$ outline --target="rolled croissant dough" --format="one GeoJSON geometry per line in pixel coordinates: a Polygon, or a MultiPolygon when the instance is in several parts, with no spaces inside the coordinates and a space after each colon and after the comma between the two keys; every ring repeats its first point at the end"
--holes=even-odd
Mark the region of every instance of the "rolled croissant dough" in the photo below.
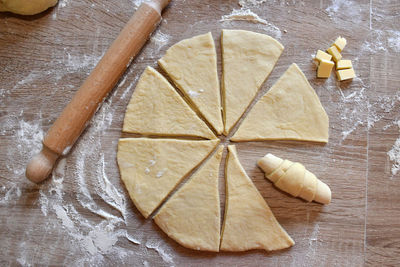
{"type": "Polygon", "coordinates": [[[57,4],[58,0],[0,0],[0,12],[2,11],[6,12],[7,11],[18,14],[23,15],[32,15],[40,13],[53,6],[57,4]]]}

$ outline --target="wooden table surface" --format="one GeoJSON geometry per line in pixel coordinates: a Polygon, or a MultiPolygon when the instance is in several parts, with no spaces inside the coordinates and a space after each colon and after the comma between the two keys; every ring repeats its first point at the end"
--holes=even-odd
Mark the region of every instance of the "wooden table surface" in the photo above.
{"type": "MultiPolygon", "coordinates": [[[[42,138],[134,11],[140,1],[120,0],[72,1],[62,0],[56,7],[36,16],[26,17],[3,13],[0,17],[0,265],[110,265],[159,266],[218,265],[251,266],[350,266],[375,265],[394,266],[400,264],[400,173],[396,173],[400,158],[399,120],[400,86],[400,2],[396,0],[374,0],[266,1],[252,6],[244,0],[245,6],[265,20],[264,24],[241,21],[220,21],[222,16],[240,8],[238,1],[173,1],[165,11],[161,25],[114,89],[70,153],[61,160],[51,179],[40,185],[34,185],[24,178],[25,166],[30,157],[40,150],[42,138]],[[260,93],[266,92],[292,62],[296,62],[303,71],[316,91],[330,118],[330,141],[325,145],[302,142],[250,142],[236,144],[241,162],[279,221],[297,243],[291,249],[275,252],[254,251],[243,253],[214,253],[198,252],[183,248],[170,239],[150,220],[144,220],[129,199],[121,182],[116,162],[116,148],[126,107],[140,74],[149,65],[154,67],[167,48],[179,40],[211,31],[215,39],[219,57],[219,37],[222,28],[250,30],[267,34],[278,39],[286,48],[260,93]],[[331,205],[307,203],[277,190],[255,165],[256,160],[268,152],[302,163],[332,188],[333,198],[331,205]],[[343,53],[345,58],[353,60],[357,78],[352,81],[337,83],[334,76],[327,80],[317,80],[311,57],[318,49],[326,49],[339,34],[347,38],[348,44],[343,53]]],[[[220,185],[222,210],[224,197],[223,173],[221,168],[220,185]]]]}

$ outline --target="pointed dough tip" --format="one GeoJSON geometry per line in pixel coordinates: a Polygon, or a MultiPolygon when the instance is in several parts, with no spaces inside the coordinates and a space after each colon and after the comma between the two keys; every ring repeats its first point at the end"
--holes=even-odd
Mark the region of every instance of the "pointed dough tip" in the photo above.
{"type": "Polygon", "coordinates": [[[329,204],[331,201],[331,191],[328,185],[318,179],[317,182],[317,189],[314,201],[324,204],[329,204]]]}
{"type": "Polygon", "coordinates": [[[265,172],[266,176],[270,174],[276,169],[280,166],[283,161],[281,158],[277,157],[272,154],[268,153],[268,154],[263,157],[264,158],[259,159],[257,163],[260,168],[265,172]]]}

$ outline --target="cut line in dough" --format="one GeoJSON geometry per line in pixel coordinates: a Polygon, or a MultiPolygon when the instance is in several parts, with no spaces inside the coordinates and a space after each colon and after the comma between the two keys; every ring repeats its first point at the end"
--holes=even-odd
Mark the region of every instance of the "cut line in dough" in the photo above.
{"type": "Polygon", "coordinates": [[[225,121],[224,135],[228,134],[232,128],[240,118],[256,95],[259,89],[272,71],[284,48],[283,45],[273,38],[267,35],[243,30],[222,30],[221,42],[223,74],[222,79],[222,88],[224,103],[224,123],[225,121]]]}
{"type": "Polygon", "coordinates": [[[263,249],[269,251],[283,249],[293,246],[294,242],[278,222],[266,202],[245,172],[238,159],[235,146],[231,145],[228,148],[228,154],[225,167],[226,191],[226,196],[225,215],[223,224],[220,251],[245,251],[255,249],[263,249]]]}
{"type": "Polygon", "coordinates": [[[171,238],[183,246],[191,249],[218,252],[220,241],[220,206],[218,186],[219,168],[221,161],[223,146],[221,145],[213,156],[199,168],[186,184],[185,184],[171,197],[154,217],[155,223],[171,238]]]}
{"type": "Polygon", "coordinates": [[[211,152],[219,142],[219,140],[203,140],[199,141],[191,140],[161,139],[139,138],[125,138],[119,140],[118,146],[117,159],[122,179],[132,200],[142,215],[146,218],[156,209],[167,196],[183,179],[187,174],[201,163],[211,152]]]}
{"type": "Polygon", "coordinates": [[[171,78],[172,80],[198,112],[202,114],[215,130],[217,134],[221,134],[223,127],[223,123],[221,111],[221,107],[220,90],[217,69],[216,51],[213,38],[210,32],[209,33],[192,37],[181,41],[175,44],[168,49],[165,54],[158,62],[159,64],[171,78]]]}
{"type": "Polygon", "coordinates": [[[217,138],[206,124],[197,115],[169,83],[164,77],[151,67],[147,67],[140,78],[135,90],[128,105],[124,120],[123,128],[123,132],[147,135],[174,136],[187,136],[200,137],[210,139],[217,138]]]}

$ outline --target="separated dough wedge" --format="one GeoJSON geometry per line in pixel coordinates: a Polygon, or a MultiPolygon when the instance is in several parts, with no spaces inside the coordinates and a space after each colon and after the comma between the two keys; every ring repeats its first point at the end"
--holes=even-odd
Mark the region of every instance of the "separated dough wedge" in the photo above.
{"type": "Polygon", "coordinates": [[[133,202],[146,219],[159,205],[183,178],[205,158],[206,158],[219,142],[219,140],[203,141],[164,139],[134,138],[119,139],[118,148],[117,159],[122,179],[133,202]]]}
{"type": "Polygon", "coordinates": [[[329,119],[317,95],[298,66],[294,62],[272,87],[256,104],[243,121],[238,130],[230,140],[236,141],[267,140],[299,140],[303,141],[328,142],[329,134],[329,119]]]}
{"type": "Polygon", "coordinates": [[[223,146],[221,145],[216,152],[193,176],[190,180],[171,197],[154,218],[156,224],[170,237],[183,246],[192,249],[218,252],[220,241],[220,207],[218,185],[219,168],[222,156],[223,146]]]}
{"type": "Polygon", "coordinates": [[[223,226],[220,250],[227,251],[244,251],[254,249],[275,250],[287,248],[295,243],[277,221],[269,207],[252,182],[245,172],[238,159],[235,146],[228,146],[228,153],[226,165],[226,195],[225,216],[223,226]]]}
{"type": "Polygon", "coordinates": [[[216,52],[213,39],[211,33],[208,33],[183,40],[174,45],[167,50],[165,55],[158,62],[161,67],[166,71],[176,85],[185,95],[193,105],[195,109],[201,113],[207,121],[211,124],[218,134],[222,133],[223,126],[221,110],[220,89],[217,71],[216,52]]]}
{"type": "Polygon", "coordinates": [[[274,67],[284,48],[278,41],[267,35],[243,30],[223,30],[221,39],[223,70],[223,79],[222,83],[223,89],[225,127],[224,134],[227,135],[231,129],[240,118],[255,96],[257,92],[274,67]]]}
{"type": "Polygon", "coordinates": [[[148,135],[179,136],[192,136],[212,139],[216,138],[209,128],[197,115],[169,83],[164,77],[151,67],[147,67],[143,73],[129,102],[125,116],[123,128],[124,132],[148,135]]]}

